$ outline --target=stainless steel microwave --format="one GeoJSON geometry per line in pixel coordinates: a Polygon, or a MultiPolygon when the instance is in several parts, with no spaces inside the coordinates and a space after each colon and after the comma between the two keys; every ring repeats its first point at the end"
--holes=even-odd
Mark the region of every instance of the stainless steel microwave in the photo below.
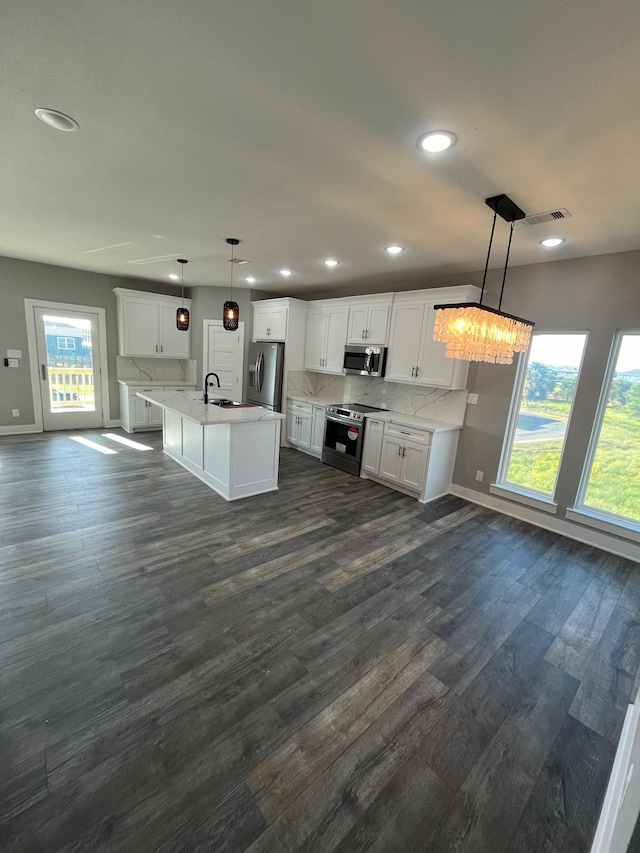
{"type": "Polygon", "coordinates": [[[346,346],[344,354],[343,368],[345,373],[375,377],[383,377],[385,372],[386,365],[387,351],[386,347],[374,346],[357,346],[346,346]]]}

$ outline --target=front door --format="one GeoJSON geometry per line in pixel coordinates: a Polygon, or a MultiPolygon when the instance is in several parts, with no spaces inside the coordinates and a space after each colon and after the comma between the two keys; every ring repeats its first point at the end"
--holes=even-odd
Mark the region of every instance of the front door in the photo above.
{"type": "Polygon", "coordinates": [[[104,425],[102,404],[100,363],[100,351],[98,335],[98,313],[34,306],[40,389],[43,414],[43,427],[45,431],[98,427],[104,425]]]}
{"type": "MultiPolygon", "coordinates": [[[[204,320],[204,354],[203,363],[205,370],[205,375],[210,372],[215,372],[220,380],[220,393],[235,401],[241,401],[243,397],[243,351],[244,323],[240,322],[238,330],[231,332],[224,329],[222,321],[212,320],[204,320]]],[[[211,390],[215,393],[219,393],[214,385],[211,390]]]]}

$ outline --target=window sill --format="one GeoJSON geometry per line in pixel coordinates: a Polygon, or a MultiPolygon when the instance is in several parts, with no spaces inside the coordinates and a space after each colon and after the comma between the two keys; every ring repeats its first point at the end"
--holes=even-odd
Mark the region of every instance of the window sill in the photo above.
{"type": "Polygon", "coordinates": [[[557,514],[558,506],[552,499],[508,485],[502,484],[491,484],[489,489],[490,493],[506,499],[521,503],[527,506],[552,514],[557,514]]]}
{"type": "Polygon", "coordinates": [[[566,510],[565,517],[569,520],[588,526],[619,537],[628,539],[635,542],[640,542],[640,525],[634,524],[591,509],[573,507],[566,510]]]}

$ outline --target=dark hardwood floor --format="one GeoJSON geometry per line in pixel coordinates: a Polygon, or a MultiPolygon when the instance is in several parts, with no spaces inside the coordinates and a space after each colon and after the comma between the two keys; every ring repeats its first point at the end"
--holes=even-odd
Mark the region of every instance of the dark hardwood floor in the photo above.
{"type": "Polygon", "coordinates": [[[640,660],[640,573],[636,565],[448,496],[426,506],[382,486],[341,473],[295,451],[283,450],[279,492],[228,504],[160,452],[159,433],[131,437],[154,448],[141,453],[91,431],[85,436],[118,453],[106,456],[70,440],[70,434],[5,438],[0,445],[0,848],[3,852],[112,851],[384,852],[588,852],[628,703],[635,691],[640,660]]]}

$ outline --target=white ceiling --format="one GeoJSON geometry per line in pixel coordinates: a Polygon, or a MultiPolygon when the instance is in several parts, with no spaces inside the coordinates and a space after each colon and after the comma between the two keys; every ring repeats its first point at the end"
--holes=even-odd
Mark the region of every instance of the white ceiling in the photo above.
{"type": "MultiPolygon", "coordinates": [[[[1,173],[0,254],[119,275],[165,281],[180,254],[190,259],[185,283],[223,285],[229,280],[227,236],[241,238],[239,253],[253,264],[235,269],[239,279],[252,274],[262,289],[293,293],[375,276],[379,290],[420,269],[429,275],[482,268],[492,219],[483,199],[504,191],[529,214],[564,206],[574,215],[563,223],[515,228],[512,264],[640,249],[640,184],[640,3],[636,0],[454,0],[428,3],[423,0],[109,0],[105,2],[4,0],[0,33],[1,173]],[[455,132],[459,143],[440,156],[420,154],[415,141],[423,131],[442,128],[455,132]],[[36,119],[35,107],[59,108],[80,122],[78,133],[55,132],[36,119]],[[566,244],[551,252],[538,241],[553,233],[566,237],[566,244]],[[383,251],[393,241],[407,248],[394,259],[383,251]],[[320,262],[329,255],[340,259],[341,265],[329,271],[320,262]],[[277,271],[285,265],[296,273],[286,282],[277,271]],[[136,263],[162,255],[170,259],[136,263]]],[[[501,264],[508,227],[503,225],[492,266],[501,264]]]]}

